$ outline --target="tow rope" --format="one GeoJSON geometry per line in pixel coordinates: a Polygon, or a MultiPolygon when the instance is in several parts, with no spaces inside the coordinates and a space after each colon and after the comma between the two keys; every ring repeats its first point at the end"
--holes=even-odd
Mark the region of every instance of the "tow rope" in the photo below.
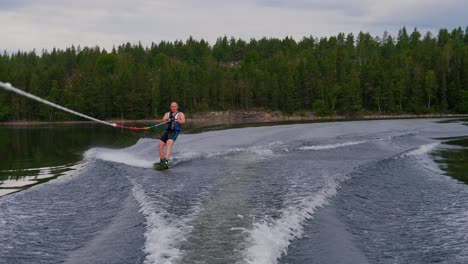
{"type": "Polygon", "coordinates": [[[144,127],[126,126],[108,122],[89,116],[67,108],[49,101],[29,93],[19,89],[13,86],[9,83],[5,83],[0,81],[0,87],[6,90],[26,97],[45,104],[55,108],[75,115],[93,121],[116,128],[126,129],[133,130],[149,130],[170,122],[168,121],[153,125],[144,127]]]}

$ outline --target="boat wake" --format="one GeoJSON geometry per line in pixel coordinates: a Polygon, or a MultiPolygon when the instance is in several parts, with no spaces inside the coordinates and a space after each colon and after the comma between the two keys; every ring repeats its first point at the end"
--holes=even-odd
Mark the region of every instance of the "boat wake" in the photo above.
{"type": "Polygon", "coordinates": [[[320,208],[326,205],[331,197],[336,195],[338,184],[334,182],[330,182],[327,186],[322,189],[317,193],[306,195],[295,204],[282,209],[279,219],[264,219],[254,224],[253,230],[247,231],[249,235],[248,244],[249,245],[245,253],[245,257],[244,262],[252,264],[276,264],[281,257],[286,254],[290,243],[294,240],[302,237],[303,233],[303,228],[304,222],[312,218],[314,213],[320,208]]]}
{"type": "Polygon", "coordinates": [[[124,150],[117,150],[101,148],[94,148],[85,152],[84,157],[87,159],[97,159],[114,162],[124,164],[131,166],[145,168],[152,168],[153,164],[156,160],[151,160],[144,156],[139,155],[135,153],[128,152],[124,150]]]}
{"type": "Polygon", "coordinates": [[[348,141],[350,142],[336,143],[337,144],[319,145],[307,146],[299,147],[299,150],[323,150],[339,148],[349,146],[361,144],[368,142],[366,141],[348,141]]]}
{"type": "Polygon", "coordinates": [[[146,240],[144,250],[146,254],[145,263],[149,264],[156,263],[175,263],[180,260],[183,255],[180,245],[185,241],[187,236],[193,228],[189,224],[197,214],[199,207],[195,206],[192,210],[191,214],[181,218],[175,218],[165,210],[163,206],[153,199],[149,199],[141,185],[130,178],[133,185],[132,192],[134,197],[140,205],[140,212],[144,215],[146,223],[146,231],[144,235],[146,240]]]}
{"type": "Polygon", "coordinates": [[[420,156],[425,155],[434,150],[440,145],[440,142],[436,142],[434,143],[424,144],[417,148],[409,151],[401,155],[401,157],[403,157],[420,156]]]}
{"type": "MultiPolygon", "coordinates": [[[[164,171],[150,170],[159,157],[156,140],[146,138],[125,149],[93,148],[84,153],[84,168],[68,180],[39,186],[27,191],[2,197],[0,201],[0,246],[0,255],[5,256],[5,263],[56,263],[78,263],[83,259],[104,263],[164,263],[168,264],[199,263],[275,264],[280,263],[367,263],[383,263],[414,259],[411,254],[426,254],[427,249],[437,249],[437,253],[444,257],[460,253],[467,245],[463,237],[454,237],[466,224],[466,212],[458,201],[468,201],[468,192],[452,179],[423,168],[433,166],[429,157],[442,143],[432,139],[442,135],[457,135],[466,133],[466,127],[453,124],[438,125],[426,120],[412,121],[366,122],[363,132],[363,122],[313,124],[237,129],[185,135],[178,140],[173,153],[173,169],[164,171]],[[422,246],[413,244],[412,237],[419,237],[422,246]],[[449,210],[453,218],[447,219],[445,210],[449,210]],[[444,201],[437,206],[433,201],[444,201]]],[[[64,167],[39,168],[41,177],[64,167]]],[[[404,263],[427,263],[441,260],[431,256],[423,260],[404,263]]]]}

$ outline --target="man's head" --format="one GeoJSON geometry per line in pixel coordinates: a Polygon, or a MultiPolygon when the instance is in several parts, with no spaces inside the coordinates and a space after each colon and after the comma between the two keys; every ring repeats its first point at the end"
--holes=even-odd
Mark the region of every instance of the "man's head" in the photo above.
{"type": "Polygon", "coordinates": [[[176,113],[178,110],[178,104],[176,102],[172,102],[170,105],[170,108],[171,112],[176,113]]]}

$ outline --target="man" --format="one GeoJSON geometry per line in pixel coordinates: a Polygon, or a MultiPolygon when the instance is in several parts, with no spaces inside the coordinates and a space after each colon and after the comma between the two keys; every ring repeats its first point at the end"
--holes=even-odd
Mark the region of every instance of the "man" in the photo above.
{"type": "Polygon", "coordinates": [[[170,158],[171,152],[172,147],[179,134],[181,130],[181,125],[185,123],[185,117],[184,113],[178,111],[178,105],[176,102],[172,102],[170,106],[170,111],[165,114],[162,121],[167,121],[166,128],[163,134],[160,139],[158,147],[160,156],[160,164],[167,167],[169,158],[170,158]],[[166,152],[164,155],[164,147],[166,147],[166,152]]]}

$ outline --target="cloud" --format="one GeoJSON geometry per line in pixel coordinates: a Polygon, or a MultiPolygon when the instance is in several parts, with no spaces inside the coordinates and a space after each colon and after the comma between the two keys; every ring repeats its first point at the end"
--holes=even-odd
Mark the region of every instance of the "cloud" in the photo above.
{"type": "Polygon", "coordinates": [[[410,1],[394,0],[392,5],[389,4],[377,11],[378,15],[375,23],[378,23],[377,19],[381,19],[380,23],[385,22],[389,25],[410,25],[414,26],[435,28],[448,27],[446,28],[463,27],[468,26],[468,21],[467,17],[468,11],[468,2],[460,0],[449,0],[445,1],[427,0],[423,2],[414,0],[410,1]]]}
{"type": "Polygon", "coordinates": [[[283,8],[304,9],[309,10],[332,11],[346,15],[355,16],[362,16],[368,14],[370,1],[359,1],[360,3],[356,5],[353,1],[333,0],[324,1],[318,0],[293,0],[289,1],[279,0],[264,0],[260,2],[263,5],[273,7],[283,8]]]}
{"type": "Polygon", "coordinates": [[[404,0],[382,1],[360,0],[351,1],[337,0],[322,1],[316,0],[242,0],[235,1],[221,0],[138,0],[130,1],[118,0],[82,1],[58,0],[18,0],[18,1],[0,1],[0,15],[2,19],[0,49],[15,50],[50,49],[54,47],[64,48],[72,45],[93,46],[98,45],[109,49],[127,41],[135,43],[139,41],[146,45],[163,40],[185,39],[190,36],[206,39],[212,43],[219,37],[224,35],[244,38],[277,37],[292,36],[299,39],[305,36],[328,36],[343,32],[369,31],[373,34],[381,35],[384,30],[394,31],[405,25],[409,28],[416,27],[429,30],[435,30],[441,27],[467,26],[466,15],[468,11],[468,2],[460,0],[448,0],[443,2],[432,0],[404,0]]]}
{"type": "Polygon", "coordinates": [[[0,10],[11,9],[15,9],[28,4],[29,1],[27,0],[18,0],[14,1],[0,1],[0,10]]]}

